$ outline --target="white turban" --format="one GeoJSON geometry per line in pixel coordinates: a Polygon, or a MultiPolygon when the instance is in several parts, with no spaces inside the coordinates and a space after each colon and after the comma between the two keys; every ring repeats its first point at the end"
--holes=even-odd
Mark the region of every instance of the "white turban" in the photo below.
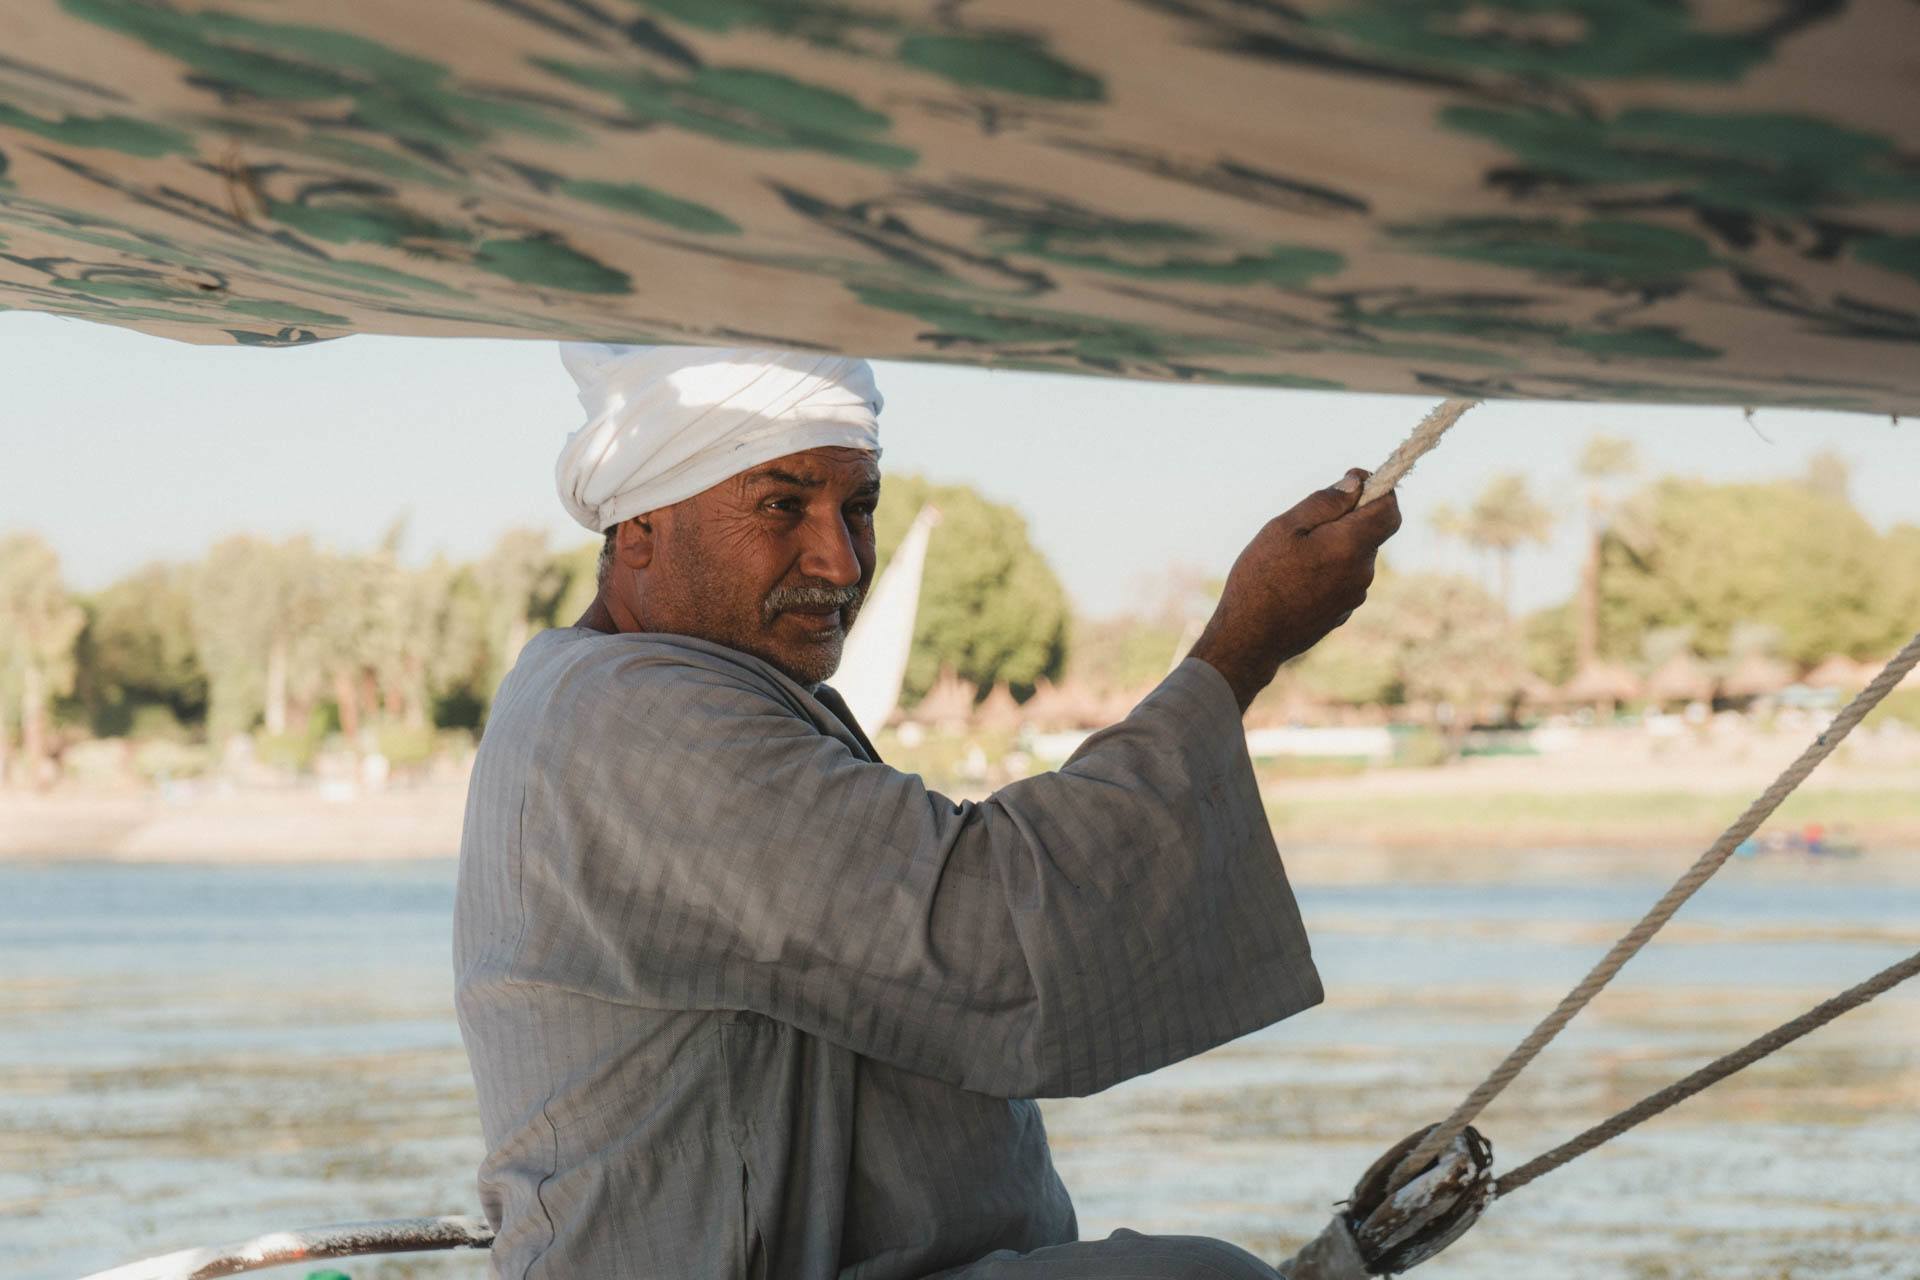
{"type": "Polygon", "coordinates": [[[837,445],[879,454],[877,416],[883,403],[867,361],[836,356],[763,349],[561,343],[562,361],[577,383],[587,422],[570,435],[555,467],[560,499],[577,522],[597,533],[632,517],[677,503],[762,463],[803,450],[837,445]]]}

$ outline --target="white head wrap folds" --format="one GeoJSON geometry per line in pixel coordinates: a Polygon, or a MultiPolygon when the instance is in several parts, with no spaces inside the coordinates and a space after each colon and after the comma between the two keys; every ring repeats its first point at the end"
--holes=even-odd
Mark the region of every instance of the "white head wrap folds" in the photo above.
{"type": "Polygon", "coordinates": [[[555,467],[560,499],[577,522],[597,533],[634,516],[677,503],[762,463],[808,449],[839,445],[879,454],[878,415],[883,403],[866,360],[768,349],[561,343],[561,359],[578,386],[587,422],[569,437],[555,467]]]}

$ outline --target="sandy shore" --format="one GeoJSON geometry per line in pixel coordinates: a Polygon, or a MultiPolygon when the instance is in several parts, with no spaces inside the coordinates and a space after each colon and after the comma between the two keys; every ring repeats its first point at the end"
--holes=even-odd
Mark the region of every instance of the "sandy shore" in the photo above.
{"type": "Polygon", "coordinates": [[[90,858],[137,861],[299,861],[449,857],[457,854],[466,791],[464,783],[399,788],[334,800],[315,788],[209,791],[180,800],[149,792],[59,790],[39,795],[0,794],[0,858],[90,858]]]}
{"type": "MultiPolygon", "coordinates": [[[[1475,758],[1436,768],[1383,768],[1335,776],[1303,776],[1282,766],[1261,766],[1261,784],[1276,838],[1302,879],[1348,881],[1396,873],[1439,880],[1515,874],[1515,855],[1527,854],[1528,874],[1583,875],[1673,866],[1676,854],[1704,849],[1806,743],[1798,732],[1725,740],[1662,743],[1627,734],[1591,735],[1550,756],[1475,758]]],[[[215,782],[167,792],[68,785],[46,793],[0,792],[0,858],[91,858],[137,861],[305,861],[450,857],[458,850],[466,787],[464,776],[368,791],[315,786],[241,787],[215,782]]],[[[1865,734],[1849,743],[1783,806],[1768,830],[1794,833],[1814,824],[1868,850],[1861,859],[1820,859],[1834,874],[1920,879],[1920,738],[1865,734]]]]}
{"type": "MultiPolygon", "coordinates": [[[[1693,817],[1639,811],[1658,796],[1608,793],[1594,797],[1604,821],[1552,815],[1515,818],[1505,810],[1512,793],[1449,790],[1439,807],[1376,777],[1316,785],[1272,804],[1276,833],[1291,876],[1300,883],[1363,884],[1398,879],[1429,882],[1671,876],[1743,806],[1744,797],[1691,796],[1693,817]]],[[[36,796],[0,795],[0,860],[92,859],[147,862],[297,862],[442,858],[457,854],[465,795],[464,784],[442,783],[333,800],[312,789],[212,792],[171,802],[151,793],[67,790],[36,796]]],[[[1879,882],[1920,882],[1920,820],[1850,823],[1846,833],[1866,845],[1868,855],[1846,860],[1768,854],[1746,865],[1750,874],[1879,882]]],[[[1816,797],[1839,811],[1883,793],[1835,791],[1816,797]]]]}

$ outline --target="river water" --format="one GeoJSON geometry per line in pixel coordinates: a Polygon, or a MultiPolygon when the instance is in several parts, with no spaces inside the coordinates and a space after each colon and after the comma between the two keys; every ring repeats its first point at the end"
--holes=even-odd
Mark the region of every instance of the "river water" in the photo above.
{"type": "MultiPolygon", "coordinates": [[[[453,865],[433,862],[308,866],[0,865],[0,1276],[63,1280],[151,1253],[329,1221],[475,1211],[471,1175],[480,1155],[469,1080],[451,1008],[448,950],[453,865]]],[[[1047,1104],[1057,1161],[1090,1236],[1117,1228],[1220,1235],[1276,1259],[1313,1232],[1371,1159],[1405,1132],[1444,1113],[1665,886],[1647,878],[1529,876],[1510,882],[1299,887],[1330,999],[1323,1008],[1099,1096],[1047,1104]]],[[[1920,994],[1899,990],[1500,1204],[1422,1276],[1651,1280],[1920,1277],[1920,994]]],[[[1732,864],[1482,1120],[1508,1167],[1920,946],[1920,886],[1874,875],[1871,863],[1916,856],[1879,853],[1852,866],[1732,864]]],[[[476,1254],[345,1263],[354,1278],[483,1276],[476,1254]]]]}

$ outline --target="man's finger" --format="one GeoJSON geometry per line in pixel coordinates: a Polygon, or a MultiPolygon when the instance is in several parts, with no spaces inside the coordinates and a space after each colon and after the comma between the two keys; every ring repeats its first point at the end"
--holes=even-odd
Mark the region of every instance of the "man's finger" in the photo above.
{"type": "Polygon", "coordinates": [[[1329,540],[1347,548],[1350,554],[1372,553],[1394,535],[1401,526],[1401,518],[1396,497],[1391,493],[1314,530],[1316,539],[1329,540]]]}
{"type": "Polygon", "coordinates": [[[1389,491],[1386,495],[1346,516],[1347,522],[1353,525],[1357,534],[1368,539],[1376,546],[1391,538],[1401,527],[1402,519],[1395,492],[1389,491]]]}
{"type": "Polygon", "coordinates": [[[1336,485],[1313,492],[1286,512],[1281,519],[1297,531],[1304,532],[1338,519],[1354,510],[1369,472],[1352,468],[1336,485]]]}

